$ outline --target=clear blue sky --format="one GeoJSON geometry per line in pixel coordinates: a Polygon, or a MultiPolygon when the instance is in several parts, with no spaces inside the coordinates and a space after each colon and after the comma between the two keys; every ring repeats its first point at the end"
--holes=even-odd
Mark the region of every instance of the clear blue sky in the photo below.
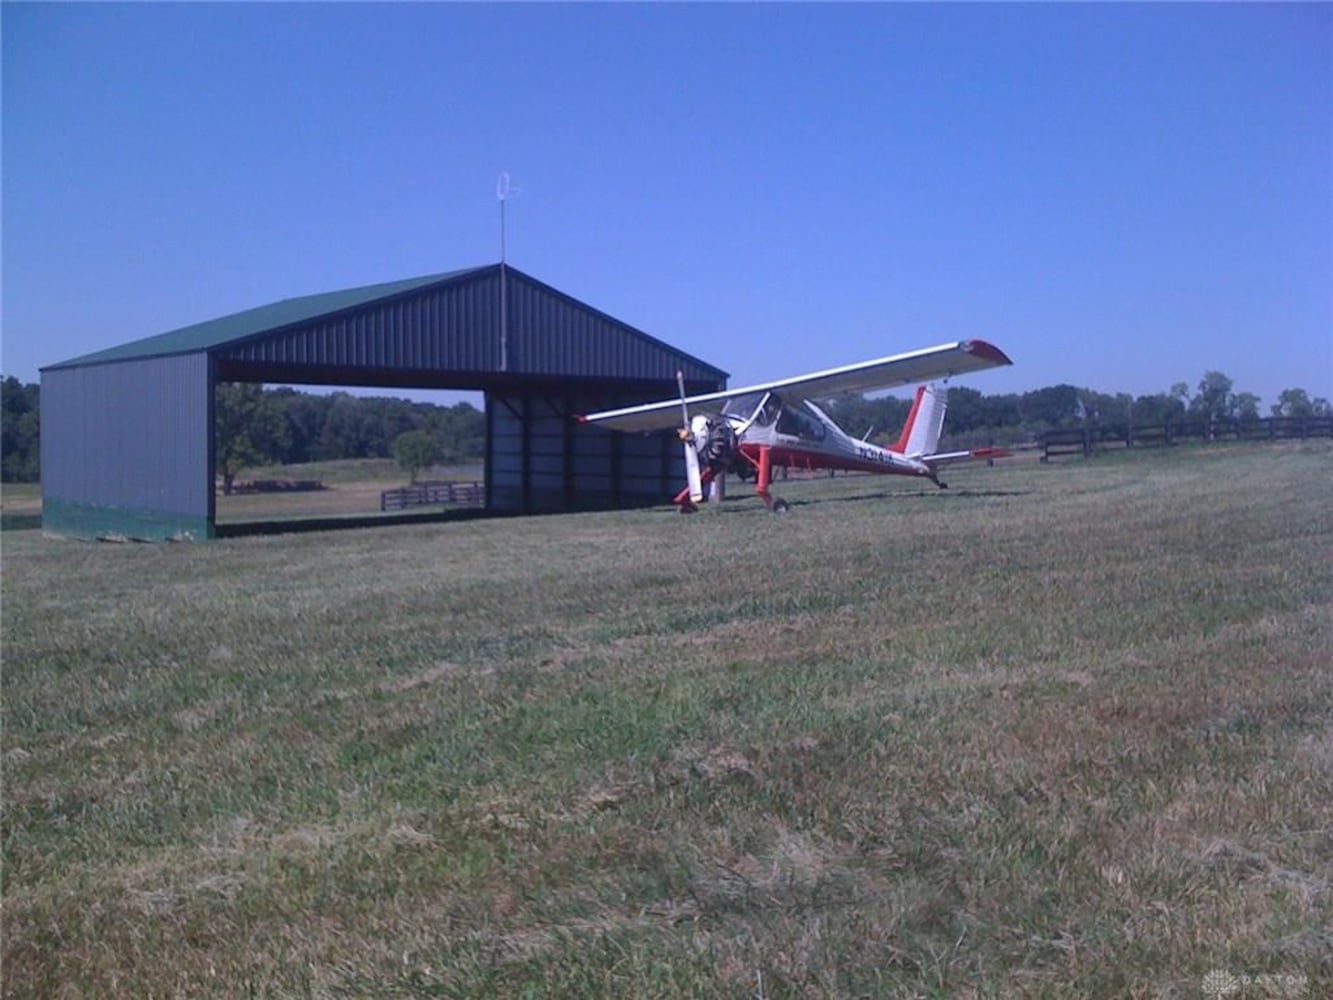
{"type": "Polygon", "coordinates": [[[499,256],[496,174],[506,169],[524,193],[509,205],[509,261],[532,275],[731,372],[733,386],[975,335],[1011,353],[1016,367],[967,379],[987,394],[1067,382],[1108,392],[1154,393],[1217,368],[1268,403],[1290,385],[1333,399],[1333,6],[1325,5],[89,5],[3,4],[3,372],[31,381],[41,365],[282,298],[494,262],[499,256]]]}

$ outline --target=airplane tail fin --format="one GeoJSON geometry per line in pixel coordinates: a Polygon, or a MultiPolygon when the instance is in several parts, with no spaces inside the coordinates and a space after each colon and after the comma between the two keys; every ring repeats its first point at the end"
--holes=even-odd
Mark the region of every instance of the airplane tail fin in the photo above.
{"type": "Polygon", "coordinates": [[[932,454],[937,447],[941,434],[947,403],[946,393],[933,384],[919,386],[905,425],[897,442],[891,449],[903,455],[919,457],[932,454]]]}

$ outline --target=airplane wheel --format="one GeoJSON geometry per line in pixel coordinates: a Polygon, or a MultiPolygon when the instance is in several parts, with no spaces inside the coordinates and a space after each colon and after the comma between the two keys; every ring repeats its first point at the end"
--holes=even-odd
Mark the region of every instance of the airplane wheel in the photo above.
{"type": "Polygon", "coordinates": [[[784,513],[790,510],[789,505],[785,500],[779,499],[774,499],[771,509],[771,513],[784,513]]]}

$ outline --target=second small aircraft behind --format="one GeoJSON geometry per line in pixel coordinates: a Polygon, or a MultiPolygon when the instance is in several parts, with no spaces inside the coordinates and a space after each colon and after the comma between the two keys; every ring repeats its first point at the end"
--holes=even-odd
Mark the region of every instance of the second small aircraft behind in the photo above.
{"type": "Polygon", "coordinates": [[[679,398],[579,416],[579,420],[621,431],[643,432],[677,428],[683,447],[688,484],[674,500],[683,512],[692,512],[704,498],[704,487],[722,472],[756,472],[756,492],[770,511],[786,511],[788,504],[770,493],[772,470],[777,467],[855,471],[923,477],[944,488],[937,475],[940,466],[962,461],[1000,457],[1008,453],[996,447],[937,453],[946,407],[945,393],[932,383],[919,386],[903,432],[894,446],[882,447],[849,436],[815,403],[841,394],[893,388],[915,382],[924,382],[1013,363],[1002,351],[985,341],[971,339],[758,385],[689,397],[685,397],[683,379],[678,373],[679,398]]]}

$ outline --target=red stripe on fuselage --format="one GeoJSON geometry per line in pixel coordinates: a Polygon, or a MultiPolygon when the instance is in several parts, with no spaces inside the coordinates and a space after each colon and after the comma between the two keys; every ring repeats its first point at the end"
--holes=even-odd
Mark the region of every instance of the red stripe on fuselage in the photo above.
{"type": "MultiPolygon", "coordinates": [[[[927,472],[871,459],[862,459],[844,455],[835,455],[820,451],[806,450],[789,446],[770,446],[769,451],[770,466],[781,466],[798,469],[852,471],[915,476],[926,476],[927,472]]],[[[757,466],[762,446],[753,444],[742,444],[739,449],[747,459],[757,466]]]]}

